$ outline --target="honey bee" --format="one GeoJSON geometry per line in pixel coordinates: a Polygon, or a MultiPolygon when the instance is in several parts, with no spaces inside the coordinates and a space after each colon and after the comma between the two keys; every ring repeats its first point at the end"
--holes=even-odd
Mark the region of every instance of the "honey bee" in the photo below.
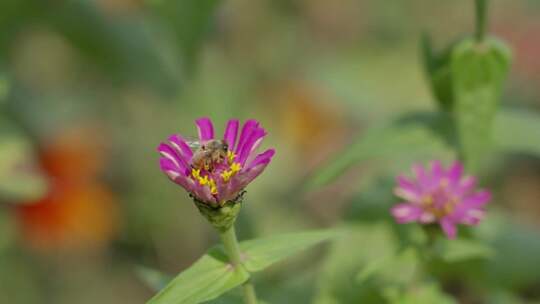
{"type": "Polygon", "coordinates": [[[195,149],[191,162],[192,168],[197,169],[204,169],[208,171],[213,171],[216,165],[220,164],[227,160],[227,155],[229,150],[228,143],[224,140],[210,140],[202,143],[197,141],[193,141],[187,142],[191,147],[195,149]]]}

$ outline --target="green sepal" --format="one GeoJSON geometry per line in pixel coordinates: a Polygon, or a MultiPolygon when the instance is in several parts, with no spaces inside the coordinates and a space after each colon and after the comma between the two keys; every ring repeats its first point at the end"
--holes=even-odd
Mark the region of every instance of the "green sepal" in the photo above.
{"type": "Polygon", "coordinates": [[[498,107],[504,81],[507,76],[511,60],[511,53],[504,43],[494,38],[489,38],[480,43],[470,37],[462,41],[453,50],[451,63],[454,103],[454,120],[458,133],[461,155],[469,171],[477,171],[481,165],[481,161],[489,149],[491,142],[491,132],[494,118],[498,107]]]}
{"type": "Polygon", "coordinates": [[[234,200],[227,201],[221,205],[215,206],[209,204],[201,201],[193,197],[194,202],[198,209],[201,214],[211,223],[214,228],[221,232],[224,232],[231,228],[235,221],[237,216],[240,211],[243,200],[243,196],[246,191],[242,191],[234,200]]]}

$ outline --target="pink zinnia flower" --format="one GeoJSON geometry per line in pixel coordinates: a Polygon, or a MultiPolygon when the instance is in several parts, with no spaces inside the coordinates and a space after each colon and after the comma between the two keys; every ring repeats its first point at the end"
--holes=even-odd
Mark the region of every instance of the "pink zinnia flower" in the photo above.
{"type": "MultiPolygon", "coordinates": [[[[233,201],[241,194],[245,187],[263,171],[270,162],[274,153],[274,149],[269,149],[262,153],[256,154],[257,149],[266,133],[256,120],[247,120],[243,126],[238,141],[239,120],[228,120],[223,137],[218,142],[225,144],[223,156],[216,160],[212,161],[211,166],[194,165],[194,157],[196,149],[193,150],[185,139],[179,135],[170,136],[167,143],[162,143],[157,147],[161,155],[160,162],[160,168],[169,178],[190,193],[196,200],[215,207],[224,205],[228,201],[233,201]]],[[[207,117],[196,120],[200,144],[208,143],[214,140],[214,131],[212,123],[207,117]]]]}
{"type": "Polygon", "coordinates": [[[433,161],[430,170],[418,165],[412,167],[415,177],[410,179],[403,176],[397,178],[398,185],[394,190],[396,195],[406,201],[395,206],[390,211],[398,223],[418,222],[424,224],[438,222],[448,238],[455,238],[457,231],[456,224],[475,225],[482,220],[485,214],[484,206],[491,198],[490,192],[485,190],[475,190],[476,178],[469,176],[463,176],[463,167],[457,160],[448,169],[442,168],[440,161],[433,161]]]}

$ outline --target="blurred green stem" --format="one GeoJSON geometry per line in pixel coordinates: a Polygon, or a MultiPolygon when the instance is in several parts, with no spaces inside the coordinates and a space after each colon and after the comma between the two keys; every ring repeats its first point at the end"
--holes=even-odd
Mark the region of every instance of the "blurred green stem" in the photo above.
{"type": "Polygon", "coordinates": [[[486,30],[487,24],[487,14],[488,0],[475,0],[476,20],[476,31],[475,35],[478,42],[482,42],[484,38],[486,30]]]}
{"type": "MultiPolygon", "coordinates": [[[[231,261],[234,267],[242,267],[241,257],[241,253],[239,248],[239,244],[235,232],[234,225],[232,225],[231,228],[221,233],[220,235],[225,248],[225,250],[231,261]]],[[[257,304],[257,299],[254,286],[250,278],[242,286],[243,289],[244,301],[247,304],[257,304]]]]}

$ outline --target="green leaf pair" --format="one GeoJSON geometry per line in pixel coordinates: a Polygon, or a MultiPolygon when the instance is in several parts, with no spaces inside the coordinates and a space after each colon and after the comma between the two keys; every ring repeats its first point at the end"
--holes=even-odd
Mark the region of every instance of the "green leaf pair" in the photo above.
{"type": "MultiPolygon", "coordinates": [[[[336,231],[314,231],[274,236],[266,238],[251,240],[240,243],[240,248],[243,255],[243,267],[235,268],[229,263],[228,258],[220,245],[211,249],[190,267],[181,273],[147,303],[152,304],[194,304],[212,300],[247,281],[250,277],[250,273],[257,272],[300,251],[336,236],[336,231]]],[[[141,274],[142,278],[152,287],[160,287],[166,278],[151,270],[144,269],[141,274]]]]}

